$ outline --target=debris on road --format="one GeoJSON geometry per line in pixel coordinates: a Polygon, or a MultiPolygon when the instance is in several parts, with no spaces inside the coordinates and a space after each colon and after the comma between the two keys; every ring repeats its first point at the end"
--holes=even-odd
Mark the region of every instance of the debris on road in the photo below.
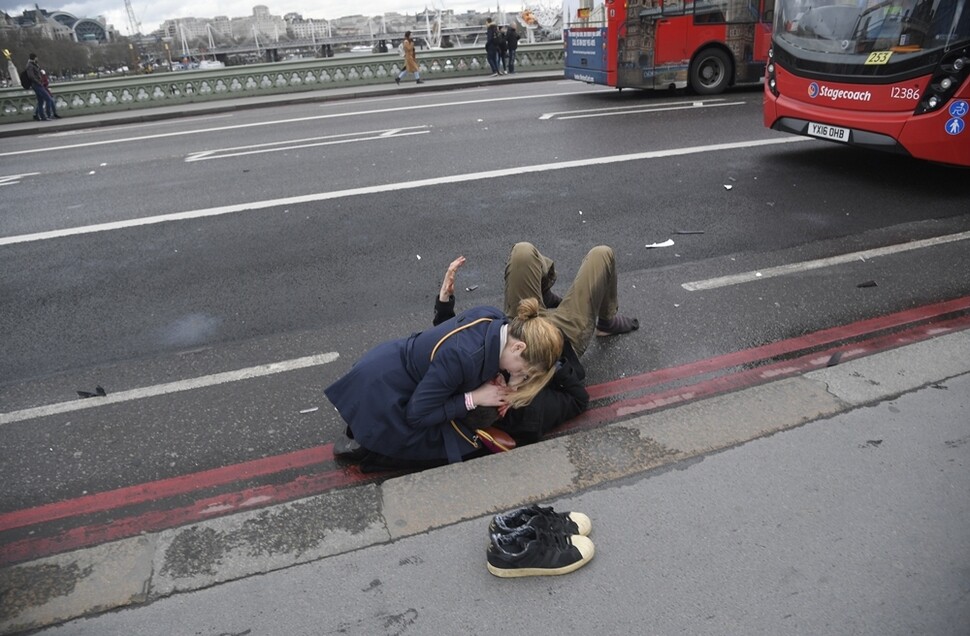
{"type": "Polygon", "coordinates": [[[675,242],[671,239],[666,239],[668,240],[658,243],[648,244],[644,247],[649,249],[673,246],[675,242]]]}
{"type": "Polygon", "coordinates": [[[835,366],[840,362],[842,355],[843,351],[837,351],[831,356],[826,365],[827,367],[831,367],[835,366]]]}
{"type": "Polygon", "coordinates": [[[76,391],[80,398],[103,397],[107,395],[105,390],[101,385],[97,385],[94,392],[91,392],[79,390],[76,391]]]}
{"type": "Polygon", "coordinates": [[[862,288],[877,287],[877,283],[873,280],[869,280],[862,283],[857,284],[856,287],[858,288],[862,288]]]}
{"type": "Polygon", "coordinates": [[[299,411],[300,414],[307,414],[312,413],[318,410],[319,407],[313,407],[305,409],[299,411]]]}
{"type": "Polygon", "coordinates": [[[467,292],[471,292],[475,290],[480,286],[478,285],[471,285],[473,286],[466,287],[465,290],[467,292]]]}
{"type": "Polygon", "coordinates": [[[699,230],[676,230],[674,234],[683,235],[698,235],[703,234],[706,232],[699,230]]]}

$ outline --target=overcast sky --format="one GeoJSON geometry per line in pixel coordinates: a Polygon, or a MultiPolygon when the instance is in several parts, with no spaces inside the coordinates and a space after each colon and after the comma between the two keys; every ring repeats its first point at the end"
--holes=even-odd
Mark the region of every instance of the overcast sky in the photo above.
{"type": "MultiPolygon", "coordinates": [[[[281,16],[291,12],[301,13],[304,18],[329,19],[355,14],[378,15],[387,12],[416,13],[426,8],[447,8],[457,13],[472,10],[484,12],[496,10],[496,0],[448,0],[447,4],[439,0],[369,0],[359,3],[334,0],[215,0],[131,0],[136,19],[142,24],[142,33],[148,33],[158,28],[163,21],[183,17],[211,18],[217,16],[240,17],[252,15],[252,7],[259,4],[267,6],[272,14],[281,16]]],[[[123,35],[129,34],[125,0],[84,0],[59,4],[37,3],[42,9],[49,11],[61,10],[79,17],[93,17],[102,16],[123,35]]],[[[25,8],[33,9],[35,2],[20,0],[0,0],[0,9],[12,15],[20,15],[25,8]]],[[[508,0],[500,5],[503,11],[519,11],[523,4],[533,4],[522,0],[508,0]]]]}

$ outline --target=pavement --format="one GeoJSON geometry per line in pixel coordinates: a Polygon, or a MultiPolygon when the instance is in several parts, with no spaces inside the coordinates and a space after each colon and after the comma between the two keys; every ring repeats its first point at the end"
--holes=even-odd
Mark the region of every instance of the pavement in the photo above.
{"type": "MultiPolygon", "coordinates": [[[[958,320],[928,331],[931,336],[812,371],[642,414],[473,461],[331,491],[311,497],[43,558],[0,570],[0,635],[31,631],[52,635],[173,634],[478,634],[513,631],[537,634],[603,632],[611,634],[899,634],[966,635],[970,619],[970,370],[970,324],[963,309],[958,320]],[[568,576],[507,580],[490,576],[483,565],[489,515],[531,502],[585,512],[593,519],[596,558],[568,576]]],[[[178,115],[166,108],[100,117],[117,122],[178,115]]],[[[381,86],[352,89],[355,95],[398,94],[399,88],[381,86]]],[[[83,124],[78,117],[35,128],[83,124]]],[[[238,107],[242,104],[206,103],[201,109],[238,107]]]]}
{"type": "Polygon", "coordinates": [[[72,116],[68,110],[63,111],[61,120],[0,123],[0,138],[137,123],[258,108],[404,94],[452,90],[498,84],[522,83],[563,79],[562,71],[524,71],[493,78],[488,75],[457,77],[426,77],[421,85],[415,84],[413,80],[406,80],[399,86],[390,81],[382,84],[329,88],[303,92],[255,96],[164,106],[72,116]]]}

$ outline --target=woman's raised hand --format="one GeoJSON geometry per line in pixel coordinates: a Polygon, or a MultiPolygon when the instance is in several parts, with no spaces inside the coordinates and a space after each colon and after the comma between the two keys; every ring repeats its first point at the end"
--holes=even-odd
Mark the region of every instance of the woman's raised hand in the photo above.
{"type": "Polygon", "coordinates": [[[450,298],[454,293],[454,289],[457,271],[464,264],[466,260],[464,256],[458,256],[449,266],[445,274],[439,294],[439,300],[442,302],[448,302],[450,298]]]}

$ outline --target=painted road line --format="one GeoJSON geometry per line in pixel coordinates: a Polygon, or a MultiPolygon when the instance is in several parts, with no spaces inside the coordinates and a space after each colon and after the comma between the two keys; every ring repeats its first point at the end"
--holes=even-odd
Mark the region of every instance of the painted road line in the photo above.
{"type": "Polygon", "coordinates": [[[710,397],[821,369],[827,366],[835,353],[841,353],[839,364],[881,352],[963,330],[970,329],[970,314],[942,321],[918,325],[900,332],[896,332],[820,352],[813,352],[797,358],[766,365],[647,395],[623,400],[601,407],[588,410],[556,429],[551,436],[558,436],[577,429],[587,429],[617,421],[630,416],[710,397]]]}
{"type": "Polygon", "coordinates": [[[684,283],[682,287],[689,291],[707,290],[740,284],[822,268],[925,248],[970,239],[970,231],[866,250],[820,259],[795,263],[709,279],[684,283]]]}
{"type": "Polygon", "coordinates": [[[704,101],[693,100],[666,102],[637,106],[630,105],[598,108],[594,109],[583,109],[568,111],[558,111],[540,114],[539,120],[547,120],[564,116],[591,114],[595,114],[628,111],[631,109],[649,109],[653,108],[662,109],[669,107],[683,108],[684,107],[695,107],[703,105],[706,103],[723,102],[725,98],[716,98],[704,101]]]}
{"type": "Polygon", "coordinates": [[[729,143],[706,145],[573,160],[471,173],[370,186],[201,209],[105,223],[0,238],[0,246],[39,241],[186,220],[203,218],[366,195],[401,191],[443,185],[519,176],[527,174],[611,164],[730,150],[737,150],[814,140],[807,137],[791,136],[729,143]]]}
{"type": "Polygon", "coordinates": [[[69,401],[0,414],[0,425],[59,414],[185,391],[276,374],[330,363],[338,359],[339,354],[335,352],[321,354],[267,364],[167,383],[112,393],[102,397],[94,397],[69,401]]]}
{"type": "MultiPolygon", "coordinates": [[[[146,533],[198,522],[203,520],[278,504],[366,482],[386,479],[400,473],[364,474],[355,466],[318,473],[299,476],[287,482],[260,486],[199,499],[188,505],[166,510],[156,510],[99,524],[71,528],[53,536],[32,537],[0,546],[0,567],[146,533]]],[[[743,389],[818,369],[827,365],[834,351],[811,353],[802,357],[698,382],[692,385],[626,400],[588,411],[555,430],[554,437],[579,429],[589,429],[616,422],[629,416],[743,389]]],[[[836,349],[842,353],[842,360],[856,359],[941,335],[970,328],[970,314],[939,322],[932,322],[836,349]]]]}
{"type": "Polygon", "coordinates": [[[14,156],[45,152],[57,152],[74,149],[116,144],[143,142],[158,139],[260,127],[296,124],[328,119],[352,117],[459,106],[478,106],[485,103],[507,102],[555,97],[572,97],[583,92],[562,92],[535,95],[517,96],[410,105],[396,107],[317,115],[285,119],[281,119],[187,130],[176,131],[131,137],[83,142],[53,146],[47,146],[8,152],[0,152],[0,157],[14,156]]]}
{"type": "Polygon", "coordinates": [[[283,151],[288,151],[304,148],[379,140],[430,133],[430,125],[417,126],[371,131],[337,134],[324,136],[278,141],[252,145],[192,152],[185,158],[185,162],[193,162],[283,151]]]}
{"type": "MultiPolygon", "coordinates": [[[[123,507],[181,495],[246,479],[270,475],[287,470],[299,469],[333,460],[332,443],[312,448],[189,474],[0,514],[0,532],[69,517],[102,512],[123,507]]],[[[759,347],[588,387],[591,400],[598,400],[643,390],[677,380],[702,375],[882,332],[927,323],[934,329],[943,328],[944,323],[936,322],[941,318],[970,311],[970,296],[836,327],[759,347]]],[[[648,407],[657,407],[675,402],[683,402],[706,388],[691,387],[648,396],[648,407]]],[[[613,412],[606,408],[588,412],[570,426],[580,426],[582,422],[603,421],[604,414],[613,412]]],[[[760,367],[751,375],[777,376],[778,370],[771,367],[760,367]]],[[[642,402],[628,400],[619,403],[624,410],[642,402]]],[[[856,352],[861,347],[847,344],[847,351],[856,352]]],[[[845,360],[859,353],[844,353],[845,360]]],[[[782,363],[776,368],[786,368],[791,363],[782,363]]],[[[939,331],[927,331],[932,335],[939,335],[939,331]]],[[[821,356],[821,360],[828,362],[829,356],[821,356]]]]}
{"type": "Polygon", "coordinates": [[[22,179],[26,177],[35,176],[40,175],[40,172],[30,172],[32,173],[27,173],[3,176],[0,176],[0,186],[13,185],[19,184],[22,179]]]}
{"type": "Polygon", "coordinates": [[[651,108],[630,109],[620,112],[598,113],[583,114],[581,115],[564,115],[556,117],[557,120],[567,120],[598,117],[635,114],[648,113],[655,113],[680,110],[694,110],[702,108],[711,108],[729,106],[743,105],[747,102],[729,102],[714,104],[702,104],[688,105],[676,107],[658,108],[651,108]]]}
{"type": "Polygon", "coordinates": [[[935,319],[958,312],[970,311],[970,296],[968,296],[839,326],[760,346],[643,374],[630,376],[588,388],[590,399],[595,400],[673,381],[777,357],[870,335],[888,329],[897,329],[935,319]]]}
{"type": "Polygon", "coordinates": [[[93,514],[128,506],[183,495],[191,492],[220,486],[248,479],[256,478],[333,461],[333,444],[325,445],[198,472],[93,494],[25,509],[0,514],[0,532],[76,516],[93,514]]]}
{"type": "Polygon", "coordinates": [[[321,473],[301,476],[282,484],[267,485],[198,500],[191,504],[173,509],[152,511],[103,523],[73,528],[51,537],[28,538],[0,546],[0,567],[135,536],[139,534],[167,529],[225,515],[247,511],[310,496],[338,488],[387,478],[400,473],[362,473],[356,465],[321,473]]]}

